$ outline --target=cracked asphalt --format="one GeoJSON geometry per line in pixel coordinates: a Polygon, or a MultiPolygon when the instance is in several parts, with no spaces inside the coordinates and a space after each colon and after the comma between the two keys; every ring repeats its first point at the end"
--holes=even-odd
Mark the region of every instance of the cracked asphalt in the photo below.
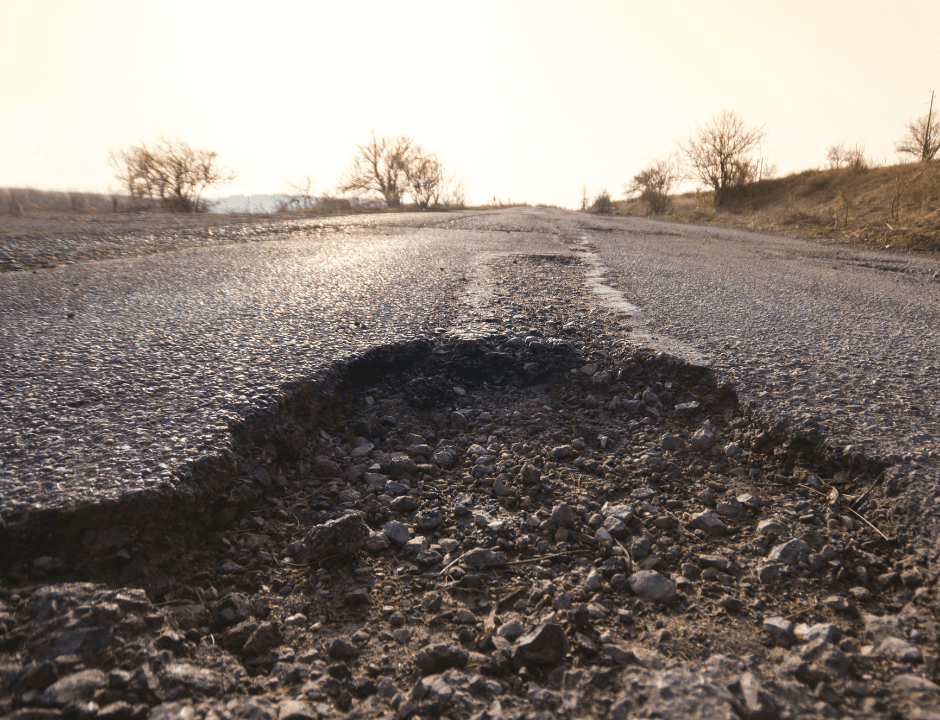
{"type": "Polygon", "coordinates": [[[179,246],[179,227],[151,234],[128,233],[119,253],[127,255],[141,236],[141,256],[93,261],[64,226],[39,233],[58,261],[76,264],[38,268],[23,233],[3,245],[4,266],[26,269],[0,274],[0,386],[2,390],[0,516],[10,528],[33,512],[94,505],[132,492],[185,493],[192,466],[202,457],[224,454],[231,443],[229,427],[276,402],[285,384],[314,380],[330,366],[373,347],[466,328],[471,322],[460,302],[499,279],[487,267],[494,256],[564,254],[579,258],[593,277],[599,304],[617,304],[636,339],[712,366],[759,415],[826,439],[836,447],[899,466],[909,479],[911,504],[924,519],[936,516],[940,423],[940,352],[935,336],[940,319],[940,262],[929,257],[888,254],[783,237],[630,218],[605,218],[536,207],[493,211],[285,221],[282,236],[276,220],[264,219],[264,232],[228,238],[216,218],[211,233],[191,233],[198,247],[179,246]]]}

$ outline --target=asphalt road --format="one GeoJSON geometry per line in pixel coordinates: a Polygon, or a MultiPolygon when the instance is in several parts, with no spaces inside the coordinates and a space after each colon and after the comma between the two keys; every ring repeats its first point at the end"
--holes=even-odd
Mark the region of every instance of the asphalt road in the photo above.
{"type": "Polygon", "coordinates": [[[499,279],[486,269],[489,259],[507,253],[572,255],[582,260],[602,303],[618,302],[638,342],[648,342],[712,367],[761,413],[819,430],[838,446],[888,459],[908,472],[926,514],[936,512],[940,437],[940,262],[934,259],[873,252],[749,232],[631,219],[604,218],[547,209],[511,209],[482,213],[375,216],[306,229],[294,222],[284,240],[207,247],[0,275],[0,413],[0,517],[13,524],[30,511],[100,502],[131,490],[170,488],[179,483],[178,467],[228,447],[227,423],[276,401],[281,384],[314,378],[332,363],[373,347],[466,326],[467,298],[499,279]]]}

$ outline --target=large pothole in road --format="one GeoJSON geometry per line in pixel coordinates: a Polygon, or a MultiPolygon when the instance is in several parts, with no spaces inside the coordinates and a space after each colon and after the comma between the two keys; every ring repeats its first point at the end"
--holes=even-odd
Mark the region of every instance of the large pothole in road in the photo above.
{"type": "Polygon", "coordinates": [[[571,716],[637,716],[802,717],[910,712],[932,694],[937,632],[921,558],[904,554],[882,510],[868,502],[886,483],[878,468],[856,466],[826,455],[817,444],[757,425],[742,414],[732,391],[715,385],[708,371],[660,354],[630,348],[585,356],[563,340],[494,337],[483,340],[452,340],[379,350],[352,364],[326,400],[312,405],[300,396],[237,433],[239,480],[223,498],[109,554],[107,563],[53,559],[34,564],[23,583],[4,587],[3,699],[7,709],[49,706],[71,712],[138,717],[160,704],[160,713],[196,712],[199,716],[247,705],[282,713],[471,717],[480,712],[512,717],[535,711],[571,716]],[[93,585],[63,584],[62,579],[98,579],[93,585]],[[73,698],[61,685],[92,689],[73,698]]]}

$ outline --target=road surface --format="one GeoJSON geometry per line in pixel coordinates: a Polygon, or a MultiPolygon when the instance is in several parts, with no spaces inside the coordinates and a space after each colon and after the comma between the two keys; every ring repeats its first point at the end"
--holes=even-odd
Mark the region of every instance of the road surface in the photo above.
{"type": "MultiPolygon", "coordinates": [[[[762,417],[823,436],[836,448],[888,461],[908,477],[919,506],[927,516],[936,512],[940,427],[940,285],[936,258],[881,253],[751,232],[629,218],[608,218],[547,209],[521,208],[487,212],[376,216],[290,223],[280,237],[277,221],[268,221],[262,241],[229,243],[217,228],[213,244],[136,257],[87,262],[0,274],[0,336],[3,343],[0,514],[10,528],[35,511],[97,504],[130,492],[183,492],[194,462],[223,455],[230,446],[229,425],[275,404],[283,385],[316,379],[330,365],[374,347],[471,326],[473,297],[500,284],[493,260],[508,255],[567,255],[578,259],[601,305],[618,308],[634,339],[715,368],[762,417]]],[[[130,236],[122,252],[159,250],[159,239],[130,236]]],[[[501,332],[492,322],[474,330],[501,332]]],[[[14,256],[5,265],[25,266],[14,256]]]]}

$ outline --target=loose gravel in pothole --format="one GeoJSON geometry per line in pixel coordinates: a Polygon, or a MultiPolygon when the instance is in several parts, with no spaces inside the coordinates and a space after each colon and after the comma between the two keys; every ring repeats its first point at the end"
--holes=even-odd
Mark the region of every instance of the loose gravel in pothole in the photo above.
{"type": "Polygon", "coordinates": [[[0,709],[14,717],[192,718],[443,717],[759,717],[936,717],[936,578],[927,573],[928,560],[905,546],[903,523],[892,513],[890,471],[826,454],[825,446],[757,425],[708,371],[628,344],[619,333],[597,331],[623,321],[589,307],[576,263],[563,258],[507,258],[494,265],[504,286],[474,316],[472,339],[448,336],[406,350],[410,361],[389,371],[392,348],[352,364],[344,381],[315,414],[306,406],[287,407],[236,435],[240,483],[201,515],[182,515],[159,534],[115,533],[90,557],[64,547],[10,568],[0,595],[0,709]],[[566,288],[564,307],[539,295],[566,288]]]}

